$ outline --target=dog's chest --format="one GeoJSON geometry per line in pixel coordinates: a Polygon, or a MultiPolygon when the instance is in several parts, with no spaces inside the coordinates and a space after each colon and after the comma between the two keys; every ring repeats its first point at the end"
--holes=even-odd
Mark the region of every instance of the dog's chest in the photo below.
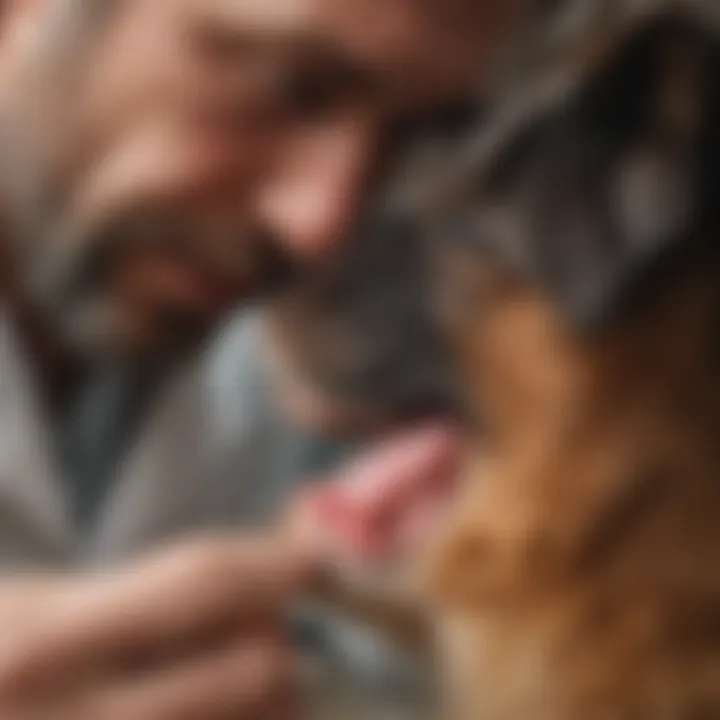
{"type": "Polygon", "coordinates": [[[531,717],[535,720],[556,720],[567,716],[557,713],[562,709],[561,697],[552,697],[553,690],[558,688],[557,680],[558,664],[551,654],[555,644],[553,636],[556,629],[542,619],[502,617],[489,613],[479,613],[474,616],[469,614],[441,616],[437,624],[437,637],[443,677],[445,703],[443,720],[478,720],[484,718],[495,720],[523,720],[531,717]]]}

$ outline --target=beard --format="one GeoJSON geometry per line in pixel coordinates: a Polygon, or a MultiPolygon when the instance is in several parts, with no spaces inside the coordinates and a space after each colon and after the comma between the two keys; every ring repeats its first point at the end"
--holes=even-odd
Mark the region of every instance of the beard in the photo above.
{"type": "Polygon", "coordinates": [[[199,348],[221,322],[238,304],[263,299],[282,289],[301,271],[272,235],[256,227],[231,226],[214,229],[200,217],[186,217],[177,211],[154,209],[126,212],[94,228],[68,229],[68,223],[52,222],[39,223],[38,218],[49,219],[50,214],[34,213],[33,235],[23,247],[20,275],[25,293],[63,342],[74,352],[84,357],[125,354],[167,359],[184,356],[199,348]],[[197,307],[170,297],[161,297],[140,311],[129,303],[123,280],[129,268],[139,269],[152,279],[153,258],[179,262],[212,278],[224,292],[216,312],[200,312],[197,307]]]}

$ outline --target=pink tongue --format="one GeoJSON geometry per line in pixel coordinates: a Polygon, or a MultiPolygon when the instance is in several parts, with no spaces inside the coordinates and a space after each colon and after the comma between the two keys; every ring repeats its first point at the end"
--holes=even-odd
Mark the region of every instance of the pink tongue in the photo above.
{"type": "Polygon", "coordinates": [[[350,555],[350,559],[377,562],[390,560],[409,553],[421,542],[437,523],[454,488],[460,446],[459,437],[445,426],[430,426],[404,433],[384,443],[373,452],[350,466],[335,483],[318,489],[305,500],[314,535],[321,537],[329,550],[350,555]]]}

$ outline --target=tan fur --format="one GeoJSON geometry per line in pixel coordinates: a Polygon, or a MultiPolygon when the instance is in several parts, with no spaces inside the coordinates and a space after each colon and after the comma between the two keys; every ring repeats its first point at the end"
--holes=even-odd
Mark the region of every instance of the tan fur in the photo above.
{"type": "MultiPolygon", "coordinates": [[[[650,310],[628,317],[599,339],[584,340],[564,326],[538,293],[498,273],[485,287],[482,317],[468,316],[458,344],[472,388],[489,412],[492,438],[477,441],[469,458],[463,492],[442,539],[422,564],[422,593],[437,633],[437,649],[444,678],[445,716],[450,720],[701,720],[720,717],[720,514],[720,379],[713,364],[716,314],[720,305],[720,284],[714,268],[679,279],[650,310]]],[[[427,651],[423,624],[401,603],[374,596],[370,588],[340,584],[326,589],[325,598],[389,633],[413,651],[427,651]]]]}
{"type": "Polygon", "coordinates": [[[535,293],[506,279],[498,281],[480,319],[475,320],[462,344],[470,375],[489,412],[494,434],[470,466],[464,495],[440,547],[429,560],[426,581],[442,630],[448,668],[452,719],[549,720],[720,718],[720,516],[719,379],[712,363],[713,324],[720,296],[715,272],[680,281],[651,312],[628,319],[600,340],[584,342],[559,324],[555,315],[535,293]]]}

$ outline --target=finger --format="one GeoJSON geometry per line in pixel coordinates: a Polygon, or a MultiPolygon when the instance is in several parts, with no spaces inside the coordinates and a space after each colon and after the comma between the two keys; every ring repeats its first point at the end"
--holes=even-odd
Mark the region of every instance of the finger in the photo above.
{"type": "Polygon", "coordinates": [[[116,720],[135,718],[146,720],[210,720],[251,718],[261,720],[279,717],[278,713],[296,697],[296,676],[289,653],[279,646],[258,644],[249,646],[241,642],[215,654],[195,659],[157,674],[124,682],[107,688],[98,693],[92,701],[99,713],[95,716],[116,720]]]}
{"type": "Polygon", "coordinates": [[[24,638],[23,646],[15,648],[13,659],[16,668],[25,667],[28,673],[54,672],[58,667],[96,666],[126,656],[140,655],[146,650],[160,654],[164,646],[174,647],[213,636],[226,624],[236,628],[240,622],[252,631],[260,621],[275,618],[279,623],[284,605],[308,580],[312,566],[304,556],[271,541],[239,541],[231,539],[216,539],[186,545],[104,578],[67,583],[63,590],[48,598],[47,610],[24,638]]]}

